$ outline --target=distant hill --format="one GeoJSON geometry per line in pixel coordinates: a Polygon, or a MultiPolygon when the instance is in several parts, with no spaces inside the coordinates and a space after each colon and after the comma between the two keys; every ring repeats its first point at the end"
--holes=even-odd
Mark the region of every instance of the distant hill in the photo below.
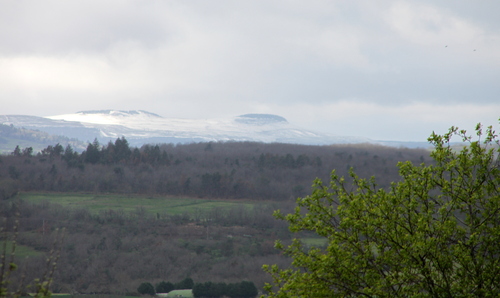
{"type": "Polygon", "coordinates": [[[43,131],[16,127],[11,124],[11,125],[0,124],[0,153],[2,154],[11,153],[17,145],[21,148],[32,147],[35,152],[39,151],[45,148],[49,145],[54,145],[58,143],[64,146],[70,145],[75,149],[80,151],[86,148],[86,144],[80,141],[66,137],[53,135],[43,131]]]}
{"type": "Polygon", "coordinates": [[[85,142],[92,142],[95,138],[101,143],[107,143],[123,136],[128,140],[131,146],[139,147],[145,144],[159,144],[164,143],[183,144],[197,142],[230,141],[244,142],[282,143],[310,145],[351,144],[367,143],[403,147],[426,147],[427,143],[388,143],[369,139],[364,137],[346,136],[338,136],[310,131],[291,124],[281,116],[269,114],[247,114],[228,118],[206,119],[193,119],[165,118],[160,115],[141,110],[124,111],[120,110],[90,110],[70,114],[42,117],[23,115],[0,115],[0,123],[28,129],[42,131],[52,135],[59,135],[85,142]]]}

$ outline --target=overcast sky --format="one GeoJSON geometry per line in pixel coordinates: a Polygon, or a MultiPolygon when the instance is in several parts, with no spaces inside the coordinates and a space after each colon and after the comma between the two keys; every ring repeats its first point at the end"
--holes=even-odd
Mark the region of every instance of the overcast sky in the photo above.
{"type": "Polygon", "coordinates": [[[339,135],[361,136],[379,140],[425,141],[432,132],[444,133],[452,124],[472,131],[477,122],[498,127],[500,112],[500,0],[464,1],[390,1],[296,1],[290,0],[214,1],[126,1],[85,0],[69,1],[0,1],[0,114],[15,114],[49,116],[96,109],[145,110],[165,117],[186,118],[219,118],[251,113],[271,113],[284,117],[291,123],[311,130],[339,135]]]}

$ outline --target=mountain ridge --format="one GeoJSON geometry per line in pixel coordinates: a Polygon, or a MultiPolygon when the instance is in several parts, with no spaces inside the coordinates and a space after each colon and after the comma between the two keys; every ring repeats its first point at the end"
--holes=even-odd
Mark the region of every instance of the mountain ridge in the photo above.
{"type": "Polygon", "coordinates": [[[125,114],[134,115],[142,113],[147,114],[161,118],[163,118],[162,116],[143,110],[131,110],[127,111],[123,110],[111,110],[107,109],[109,110],[94,110],[80,111],[75,113],[78,114],[107,114],[120,113],[125,114]]]}
{"type": "Polygon", "coordinates": [[[96,139],[103,143],[122,137],[126,138],[132,146],[138,147],[149,143],[184,143],[222,141],[249,141],[269,143],[285,143],[311,145],[353,144],[364,143],[381,144],[385,142],[375,141],[365,137],[347,136],[339,136],[316,132],[304,129],[289,123],[285,117],[272,114],[245,114],[233,117],[204,119],[165,118],[157,114],[142,110],[88,110],[75,113],[43,117],[24,115],[0,115],[0,123],[10,125],[43,131],[49,133],[77,139],[86,142],[91,142],[96,139]]]}

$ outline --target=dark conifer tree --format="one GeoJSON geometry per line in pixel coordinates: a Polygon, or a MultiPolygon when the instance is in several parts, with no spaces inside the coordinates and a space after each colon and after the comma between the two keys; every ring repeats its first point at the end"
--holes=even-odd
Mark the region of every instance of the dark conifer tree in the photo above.
{"type": "Polygon", "coordinates": [[[139,293],[144,295],[145,294],[152,295],[152,296],[156,294],[155,290],[152,284],[148,282],[145,282],[140,285],[137,290],[139,293]]]}

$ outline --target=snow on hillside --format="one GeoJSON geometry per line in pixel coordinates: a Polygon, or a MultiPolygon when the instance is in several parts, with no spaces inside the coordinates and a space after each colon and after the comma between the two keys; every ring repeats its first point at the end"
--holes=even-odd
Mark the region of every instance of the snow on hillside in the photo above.
{"type": "Polygon", "coordinates": [[[74,121],[89,125],[93,124],[114,125],[121,125],[125,127],[136,129],[144,129],[154,131],[170,130],[177,131],[198,131],[202,130],[209,131],[236,131],[244,127],[245,130],[252,127],[252,125],[257,126],[257,130],[261,130],[263,125],[269,125],[275,127],[288,124],[285,118],[279,116],[266,114],[250,114],[239,116],[235,118],[213,119],[192,119],[170,118],[164,118],[158,115],[144,111],[125,111],[104,110],[100,111],[84,111],[73,114],[69,114],[45,117],[50,119],[57,120],[74,121]]]}
{"type": "Polygon", "coordinates": [[[87,142],[92,142],[95,137],[102,142],[106,142],[124,136],[132,145],[137,146],[147,143],[180,143],[218,141],[242,141],[273,142],[318,145],[324,145],[346,143],[378,143],[367,138],[343,136],[335,136],[313,132],[293,125],[281,116],[269,114],[246,114],[235,117],[208,119],[195,119],[165,118],[156,114],[140,110],[125,111],[117,110],[94,110],[92,111],[82,111],[77,113],[45,117],[10,115],[0,116],[0,121],[22,127],[27,127],[78,139],[87,142]]]}
{"type": "Polygon", "coordinates": [[[106,110],[102,111],[85,111],[72,114],[46,117],[55,120],[77,121],[88,127],[100,128],[104,134],[109,136],[122,134],[128,129],[127,134],[133,137],[178,136],[200,138],[207,138],[213,140],[253,140],[271,142],[280,138],[303,137],[321,137],[314,133],[291,126],[283,117],[265,114],[249,114],[231,118],[203,119],[164,118],[158,115],[142,111],[123,111],[106,110]]]}
{"type": "Polygon", "coordinates": [[[81,122],[87,123],[102,124],[113,124],[120,125],[123,123],[133,123],[139,121],[147,121],[154,118],[161,119],[163,118],[156,114],[140,110],[141,111],[137,111],[101,110],[95,110],[91,111],[81,111],[73,114],[69,114],[53,116],[45,117],[54,120],[61,120],[81,122]]]}

